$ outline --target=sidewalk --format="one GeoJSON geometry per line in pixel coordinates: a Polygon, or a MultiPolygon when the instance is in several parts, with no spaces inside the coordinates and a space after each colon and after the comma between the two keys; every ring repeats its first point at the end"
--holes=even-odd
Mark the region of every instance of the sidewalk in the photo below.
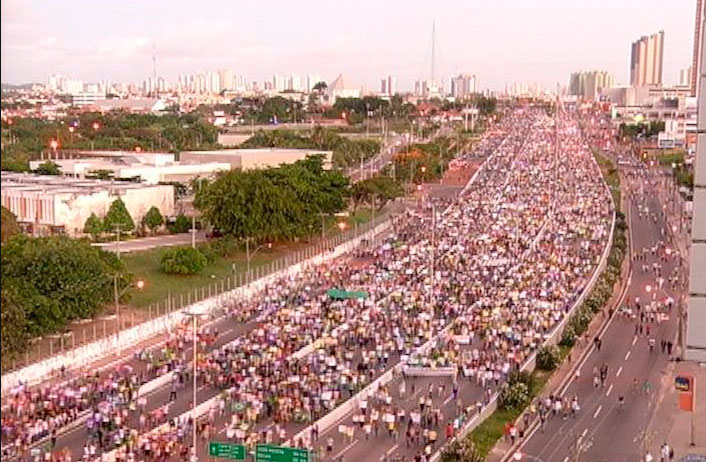
{"type": "Polygon", "coordinates": [[[648,447],[653,456],[658,455],[661,445],[666,442],[674,451],[675,456],[674,460],[678,461],[688,455],[697,455],[706,456],[706,403],[706,366],[693,362],[679,361],[681,362],[671,362],[661,382],[657,400],[657,408],[645,432],[648,447]],[[678,405],[678,394],[674,386],[674,377],[684,374],[695,377],[696,395],[694,418],[695,430],[695,446],[690,446],[691,434],[691,413],[679,410],[678,405]]]}

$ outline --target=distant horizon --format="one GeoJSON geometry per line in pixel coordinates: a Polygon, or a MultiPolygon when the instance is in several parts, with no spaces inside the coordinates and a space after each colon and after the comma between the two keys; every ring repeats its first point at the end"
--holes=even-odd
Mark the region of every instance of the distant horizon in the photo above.
{"type": "Polygon", "coordinates": [[[318,73],[328,84],[340,73],[354,86],[379,91],[380,79],[388,75],[397,77],[399,91],[411,91],[415,81],[431,77],[431,21],[436,23],[435,80],[449,87],[449,78],[459,74],[476,74],[480,89],[501,90],[514,83],[537,84],[546,89],[567,85],[570,73],[583,70],[605,70],[613,75],[616,85],[629,83],[630,44],[641,36],[665,30],[663,83],[668,86],[677,83],[679,71],[691,64],[695,0],[664,2],[657,0],[598,1],[583,4],[558,0],[538,0],[531,5],[510,0],[498,0],[493,2],[449,0],[440,5],[427,1],[412,9],[402,0],[344,2],[335,10],[326,2],[314,0],[292,4],[281,0],[259,5],[203,0],[197,7],[185,1],[139,3],[108,1],[68,0],[59,4],[45,0],[3,0],[0,15],[2,30],[0,81],[8,85],[45,83],[52,74],[62,74],[88,83],[106,81],[138,84],[152,76],[152,55],[156,54],[158,76],[174,83],[178,75],[228,69],[250,81],[264,82],[276,74],[286,76],[318,73]]]}

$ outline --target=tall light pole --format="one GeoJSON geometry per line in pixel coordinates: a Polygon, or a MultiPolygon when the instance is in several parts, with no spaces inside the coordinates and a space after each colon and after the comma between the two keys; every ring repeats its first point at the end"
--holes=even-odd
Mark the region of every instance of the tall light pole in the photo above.
{"type": "Polygon", "coordinates": [[[250,266],[251,261],[257,252],[263,248],[272,249],[272,243],[270,242],[257,246],[254,252],[250,254],[249,242],[251,238],[245,238],[246,246],[246,252],[247,268],[248,280],[250,280],[251,269],[250,266]]]}
{"type": "Polygon", "coordinates": [[[54,154],[54,158],[57,160],[58,160],[58,156],[57,151],[59,144],[57,139],[52,139],[50,142],[50,146],[54,154]]]}
{"type": "Polygon", "coordinates": [[[117,326],[116,333],[117,353],[120,357],[122,350],[120,340],[120,333],[121,329],[120,320],[120,313],[119,300],[122,295],[129,289],[134,286],[140,291],[144,286],[144,280],[138,280],[134,285],[132,284],[128,285],[119,292],[118,287],[118,280],[119,274],[115,273],[113,276],[114,284],[114,298],[116,314],[116,322],[117,326]]]}
{"type": "Polygon", "coordinates": [[[191,411],[192,427],[192,448],[193,456],[192,460],[197,460],[197,439],[196,422],[197,390],[197,322],[199,317],[205,317],[206,313],[206,308],[202,305],[197,304],[191,306],[189,309],[184,311],[184,315],[192,319],[192,339],[193,359],[192,407],[191,411]]]}
{"type": "Polygon", "coordinates": [[[91,141],[91,150],[93,151],[94,149],[95,133],[97,133],[100,128],[100,124],[98,122],[94,122],[92,125],[92,129],[94,130],[94,136],[91,141]]]}

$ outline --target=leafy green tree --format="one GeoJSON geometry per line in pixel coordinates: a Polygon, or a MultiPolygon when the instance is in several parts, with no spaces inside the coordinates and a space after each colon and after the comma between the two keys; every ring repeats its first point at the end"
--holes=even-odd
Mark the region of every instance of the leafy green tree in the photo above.
{"type": "Polygon", "coordinates": [[[152,206],[145,215],[143,220],[145,225],[154,233],[156,229],[164,224],[164,219],[158,208],[156,206],[152,206]]]}
{"type": "Polygon", "coordinates": [[[547,371],[551,371],[555,369],[559,364],[561,359],[559,349],[555,346],[550,346],[546,347],[542,347],[537,353],[536,362],[538,368],[547,371]]]}
{"type": "Polygon", "coordinates": [[[115,231],[119,229],[122,232],[130,232],[134,230],[135,226],[134,222],[121,198],[117,198],[113,202],[104,218],[104,229],[107,231],[115,231]]]}
{"type": "Polygon", "coordinates": [[[95,213],[91,213],[91,214],[87,219],[84,226],[83,232],[92,236],[94,242],[100,235],[104,230],[104,226],[103,222],[95,213]]]}
{"type": "Polygon", "coordinates": [[[124,264],[113,254],[99,249],[82,240],[76,240],[63,236],[36,238],[17,236],[3,244],[0,268],[2,278],[3,310],[6,298],[13,311],[18,306],[23,310],[24,318],[15,311],[2,312],[16,324],[10,324],[21,333],[33,336],[60,330],[68,321],[91,317],[99,313],[103,306],[113,298],[113,274],[120,274],[119,288],[129,285],[130,275],[124,275],[124,264]]]}
{"type": "Polygon", "coordinates": [[[190,275],[198,274],[204,270],[208,262],[206,256],[198,249],[190,247],[178,247],[166,251],[161,258],[160,269],[167,274],[190,275]]]}
{"type": "Polygon", "coordinates": [[[528,386],[522,382],[516,382],[514,383],[508,383],[501,391],[499,399],[500,405],[503,409],[521,409],[529,402],[530,396],[528,386]]]}
{"type": "Polygon", "coordinates": [[[26,349],[30,335],[27,331],[27,319],[24,305],[17,288],[7,283],[3,283],[1,292],[0,311],[0,333],[2,340],[0,343],[0,356],[4,361],[11,360],[17,357],[18,353],[26,349]]]}
{"type": "Polygon", "coordinates": [[[223,233],[239,239],[245,238],[264,239],[289,239],[308,235],[320,220],[320,215],[335,213],[345,208],[348,191],[348,180],[340,172],[324,170],[321,156],[313,156],[295,163],[275,168],[251,171],[232,171],[224,173],[197,194],[194,203],[208,221],[223,233]]]}
{"type": "Polygon", "coordinates": [[[313,91],[321,93],[327,90],[327,86],[326,82],[322,81],[318,82],[313,86],[313,91]]]}
{"type": "Polygon", "coordinates": [[[58,164],[50,160],[48,160],[37,167],[34,171],[34,173],[41,175],[57,176],[61,175],[61,170],[58,164]]]}
{"type": "Polygon", "coordinates": [[[176,218],[174,222],[168,226],[170,233],[174,234],[187,233],[191,228],[191,220],[183,214],[179,214],[176,218]]]}
{"type": "Polygon", "coordinates": [[[21,229],[16,219],[16,217],[10,210],[3,206],[1,206],[1,242],[3,243],[10,238],[21,233],[21,229]]]}

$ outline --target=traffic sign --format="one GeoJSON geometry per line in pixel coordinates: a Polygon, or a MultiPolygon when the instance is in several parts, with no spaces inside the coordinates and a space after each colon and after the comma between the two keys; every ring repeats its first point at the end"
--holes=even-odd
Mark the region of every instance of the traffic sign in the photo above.
{"type": "Polygon", "coordinates": [[[215,457],[224,458],[232,460],[245,460],[246,456],[246,451],[244,446],[240,444],[221,442],[213,442],[209,442],[209,457],[215,457]]]}
{"type": "Polygon", "coordinates": [[[305,449],[287,447],[262,444],[256,445],[255,462],[310,462],[311,460],[309,451],[305,449]]]}

